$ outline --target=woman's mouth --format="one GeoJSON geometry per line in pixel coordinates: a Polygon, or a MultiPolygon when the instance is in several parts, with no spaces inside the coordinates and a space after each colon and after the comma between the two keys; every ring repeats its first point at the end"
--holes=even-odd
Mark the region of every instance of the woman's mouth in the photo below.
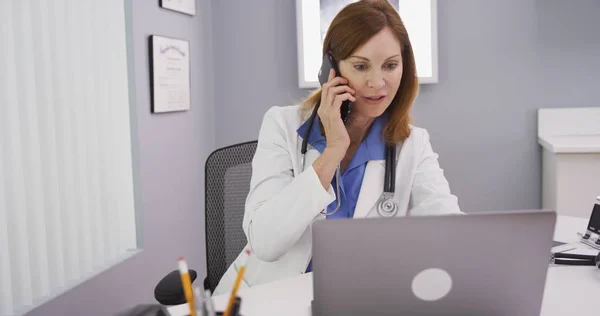
{"type": "Polygon", "coordinates": [[[364,96],[363,99],[364,100],[369,103],[377,104],[382,102],[385,98],[385,95],[376,95],[374,96],[364,96]]]}

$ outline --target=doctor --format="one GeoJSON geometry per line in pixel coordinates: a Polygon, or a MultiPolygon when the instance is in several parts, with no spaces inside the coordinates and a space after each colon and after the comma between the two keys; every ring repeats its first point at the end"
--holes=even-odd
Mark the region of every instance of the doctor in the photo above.
{"type": "Polygon", "coordinates": [[[239,267],[247,259],[245,276],[242,282],[242,288],[290,277],[311,271],[311,224],[316,220],[378,216],[434,215],[438,214],[461,213],[456,198],[451,192],[431,145],[427,130],[410,125],[409,112],[419,89],[413,52],[406,30],[397,12],[387,1],[356,1],[344,7],[332,21],[324,41],[323,57],[329,50],[337,62],[341,74],[329,73],[328,81],[298,106],[272,107],[266,113],[259,133],[257,150],[252,163],[253,171],[250,191],[247,198],[243,226],[251,253],[248,259],[243,251],[225,273],[216,289],[215,294],[231,291],[239,267]],[[386,180],[386,169],[394,170],[392,212],[378,213],[377,205],[384,191],[389,191],[390,183],[386,180]],[[342,121],[340,113],[342,102],[348,100],[353,103],[346,124],[342,121]],[[390,144],[393,156],[390,166],[386,144],[390,144]],[[311,127],[310,115],[318,104],[318,109],[311,127]],[[304,157],[301,150],[305,139],[307,150],[304,157]]]}

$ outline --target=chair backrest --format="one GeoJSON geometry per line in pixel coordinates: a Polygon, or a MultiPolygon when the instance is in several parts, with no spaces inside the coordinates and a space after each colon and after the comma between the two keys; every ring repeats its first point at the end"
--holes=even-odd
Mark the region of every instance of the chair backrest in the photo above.
{"type": "Polygon", "coordinates": [[[257,141],[251,141],[218,149],[209,155],[205,167],[205,233],[207,257],[207,277],[204,282],[205,289],[209,289],[213,292],[224,273],[243,249],[247,242],[242,226],[246,198],[249,192],[252,170],[251,163],[256,150],[257,141]]]}

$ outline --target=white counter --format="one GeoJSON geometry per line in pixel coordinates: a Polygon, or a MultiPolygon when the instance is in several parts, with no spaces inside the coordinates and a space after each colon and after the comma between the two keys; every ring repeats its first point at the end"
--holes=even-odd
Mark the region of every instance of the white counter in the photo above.
{"type": "Polygon", "coordinates": [[[543,149],[542,158],[542,207],[556,210],[561,215],[584,217],[590,217],[596,195],[600,195],[600,107],[590,107],[588,108],[573,108],[539,109],[538,114],[538,142],[543,149]]]}
{"type": "MultiPolygon", "coordinates": [[[[568,135],[546,136],[540,136],[538,139],[541,146],[545,149],[553,153],[600,153],[600,134],[598,135],[568,135]]],[[[598,122],[599,126],[600,122],[598,122]]]]}

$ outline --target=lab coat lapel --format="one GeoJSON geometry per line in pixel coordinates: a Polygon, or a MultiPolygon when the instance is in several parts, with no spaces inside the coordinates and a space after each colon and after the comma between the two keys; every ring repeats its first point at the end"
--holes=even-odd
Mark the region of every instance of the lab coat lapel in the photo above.
{"type": "Polygon", "coordinates": [[[354,214],[354,218],[361,218],[366,216],[375,204],[383,192],[385,168],[385,160],[374,160],[368,162],[365,171],[361,187],[354,214]]]}

